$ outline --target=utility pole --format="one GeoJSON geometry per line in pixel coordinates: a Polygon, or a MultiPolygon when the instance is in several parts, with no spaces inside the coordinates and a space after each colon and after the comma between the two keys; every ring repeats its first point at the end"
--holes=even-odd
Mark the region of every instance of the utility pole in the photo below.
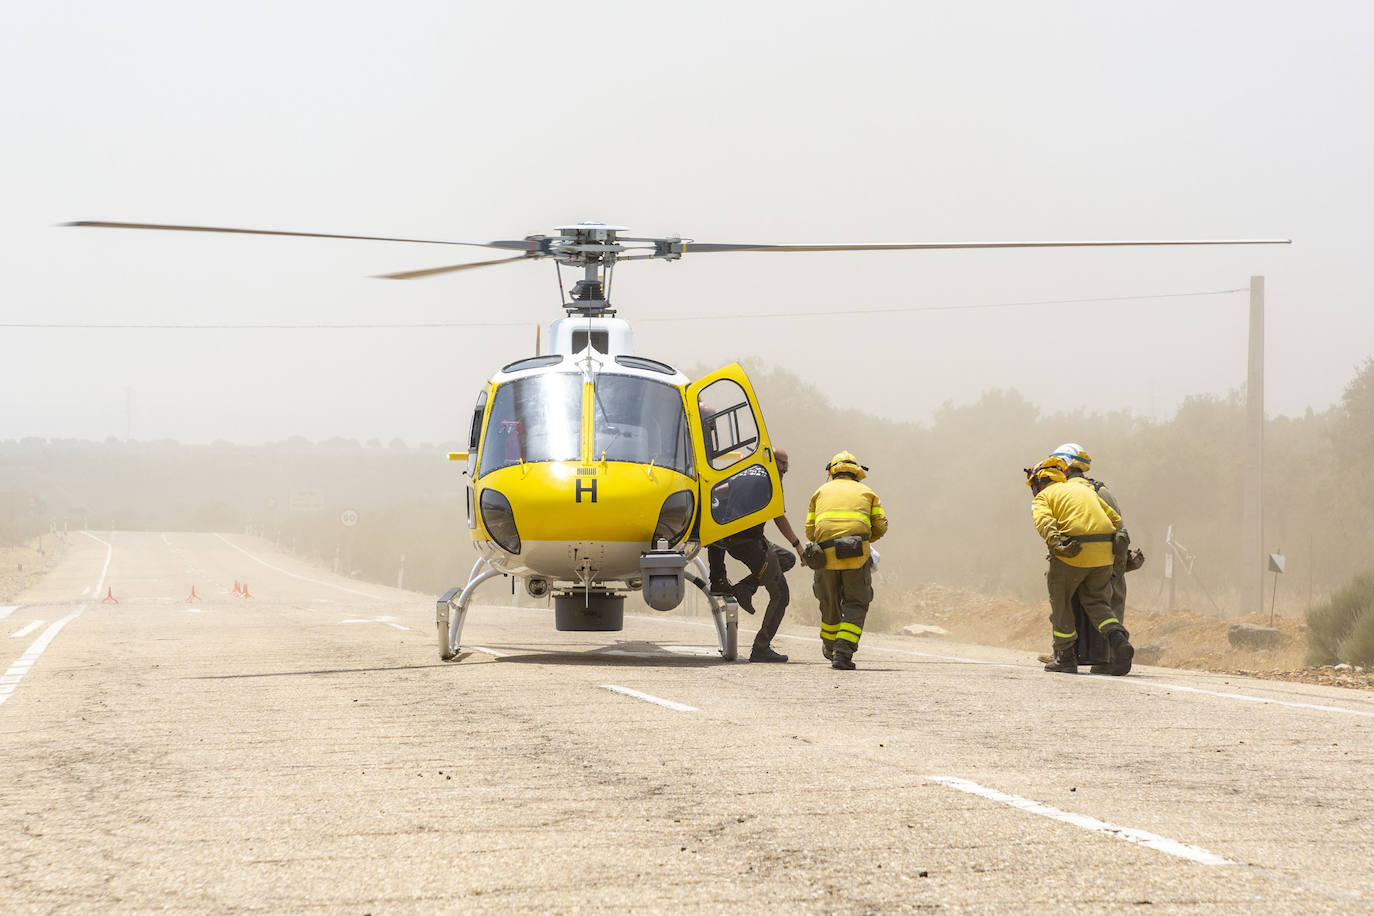
{"type": "Polygon", "coordinates": [[[1246,442],[1244,464],[1241,605],[1241,614],[1262,613],[1264,562],[1265,557],[1262,542],[1263,518],[1263,479],[1264,375],[1264,276],[1251,276],[1250,281],[1250,309],[1248,371],[1246,390],[1246,442]]]}

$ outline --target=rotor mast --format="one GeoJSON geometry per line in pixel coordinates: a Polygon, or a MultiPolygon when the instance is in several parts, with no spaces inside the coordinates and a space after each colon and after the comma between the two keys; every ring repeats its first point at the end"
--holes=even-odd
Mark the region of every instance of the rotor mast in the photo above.
{"type": "Polygon", "coordinates": [[[553,257],[558,264],[582,268],[585,276],[575,283],[570,301],[563,306],[569,315],[588,317],[610,316],[616,314],[608,301],[607,290],[609,276],[617,261],[647,259],[675,260],[682,258],[685,243],[680,237],[662,238],[621,237],[618,233],[630,231],[624,227],[607,225],[596,221],[585,221],[580,223],[555,227],[559,236],[530,236],[527,240],[538,245],[539,256],[553,257]],[[643,251],[634,255],[626,252],[643,251]]]}

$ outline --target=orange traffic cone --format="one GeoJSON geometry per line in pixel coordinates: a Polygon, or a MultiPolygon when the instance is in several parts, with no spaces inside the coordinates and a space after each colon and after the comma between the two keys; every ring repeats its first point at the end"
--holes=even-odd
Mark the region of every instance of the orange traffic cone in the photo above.
{"type": "Polygon", "coordinates": [[[112,595],[112,586],[107,589],[107,595],[101,599],[101,603],[110,603],[117,604],[120,602],[112,595]]]}
{"type": "Polygon", "coordinates": [[[240,597],[247,599],[252,599],[255,597],[250,594],[246,583],[244,583],[240,597]]]}
{"type": "Polygon", "coordinates": [[[190,602],[194,602],[202,600],[196,593],[194,584],[193,586],[192,584],[190,593],[184,601],[190,602]]]}
{"type": "Polygon", "coordinates": [[[236,597],[241,597],[243,592],[241,584],[235,579],[233,588],[232,595],[236,597]]]}

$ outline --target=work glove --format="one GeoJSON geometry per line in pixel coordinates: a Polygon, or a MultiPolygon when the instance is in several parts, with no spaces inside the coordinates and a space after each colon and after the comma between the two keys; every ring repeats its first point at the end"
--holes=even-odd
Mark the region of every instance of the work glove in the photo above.
{"type": "Polygon", "coordinates": [[[1134,549],[1127,552],[1126,562],[1124,567],[1126,571],[1133,571],[1142,567],[1145,562],[1145,556],[1142,550],[1138,549],[1134,549]]]}
{"type": "Polygon", "coordinates": [[[808,542],[803,549],[802,554],[803,561],[807,567],[814,570],[825,568],[826,561],[825,550],[813,542],[808,542]]]}
{"type": "Polygon", "coordinates": [[[1051,540],[1048,545],[1053,555],[1062,558],[1071,558],[1077,556],[1082,550],[1081,543],[1069,536],[1061,534],[1051,540]]]}

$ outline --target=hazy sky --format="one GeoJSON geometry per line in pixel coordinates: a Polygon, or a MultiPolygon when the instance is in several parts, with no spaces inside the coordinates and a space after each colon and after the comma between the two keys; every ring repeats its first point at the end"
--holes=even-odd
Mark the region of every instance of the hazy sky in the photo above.
{"type": "Polygon", "coordinates": [[[5,128],[0,214],[0,323],[149,324],[518,323],[509,327],[361,330],[135,330],[0,328],[0,438],[125,436],[127,402],[133,437],[254,443],[295,435],[457,440],[480,384],[496,366],[532,352],[535,326],[561,316],[553,265],[523,263],[414,282],[370,280],[372,274],[489,257],[477,248],[55,228],[66,219],[125,220],[452,239],[515,238],[586,218],[709,242],[823,242],[1292,237],[1291,248],[695,255],[676,263],[627,263],[617,272],[613,301],[635,326],[639,352],[680,365],[785,366],[808,376],[838,402],[922,422],[943,402],[968,403],[989,387],[1015,387],[1045,410],[1075,407],[1169,417],[1183,396],[1244,384],[1248,294],[861,316],[854,309],[971,305],[1235,290],[1264,274],[1268,288],[1267,404],[1271,415],[1327,408],[1374,349],[1374,282],[1369,263],[1374,151],[1374,13],[1366,3],[743,3],[183,2],[7,0],[0,7],[0,112],[5,128]],[[777,318],[711,321],[740,311],[777,318]]]}

